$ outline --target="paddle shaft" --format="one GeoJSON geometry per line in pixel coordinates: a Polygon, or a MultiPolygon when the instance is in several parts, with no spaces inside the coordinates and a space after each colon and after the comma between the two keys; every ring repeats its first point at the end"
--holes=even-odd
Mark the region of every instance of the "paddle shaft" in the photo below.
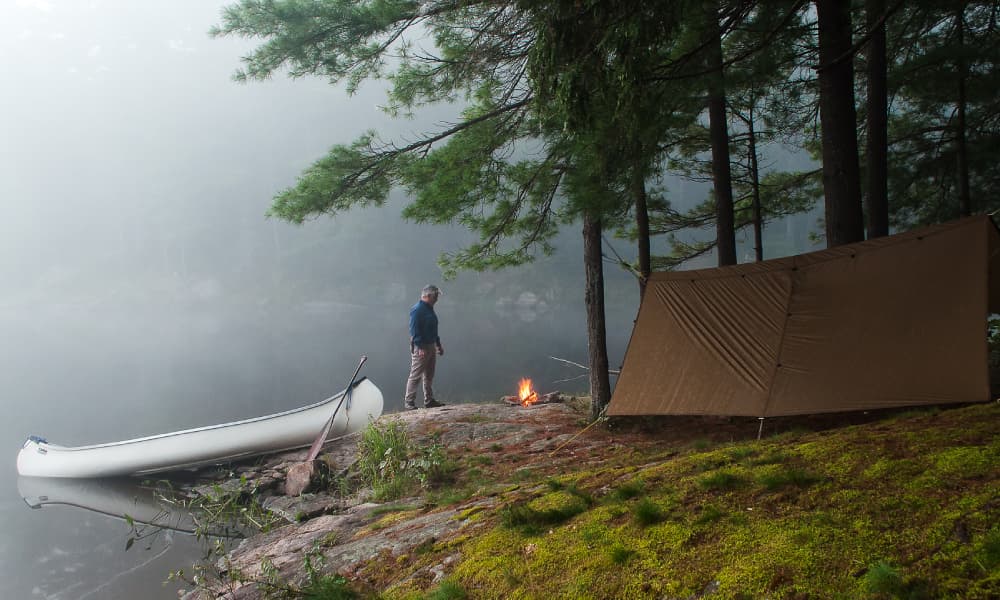
{"type": "Polygon", "coordinates": [[[318,454],[328,435],[337,414],[346,397],[352,393],[354,381],[367,359],[367,355],[363,355],[356,370],[350,379],[348,384],[336,408],[327,421],[319,434],[312,444],[304,462],[310,462],[314,460],[318,454]]]}

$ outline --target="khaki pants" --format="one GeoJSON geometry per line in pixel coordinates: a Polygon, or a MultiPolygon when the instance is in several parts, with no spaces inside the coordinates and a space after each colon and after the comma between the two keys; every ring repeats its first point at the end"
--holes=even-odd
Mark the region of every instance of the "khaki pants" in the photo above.
{"type": "Polygon", "coordinates": [[[415,405],[418,385],[422,382],[424,404],[434,400],[432,385],[435,372],[437,353],[435,344],[431,344],[422,347],[425,353],[421,357],[415,348],[411,355],[411,365],[404,398],[404,402],[409,405],[415,405]]]}

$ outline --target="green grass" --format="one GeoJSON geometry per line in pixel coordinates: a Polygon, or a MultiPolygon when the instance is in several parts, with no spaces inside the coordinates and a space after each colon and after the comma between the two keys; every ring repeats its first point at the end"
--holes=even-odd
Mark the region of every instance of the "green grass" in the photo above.
{"type": "Polygon", "coordinates": [[[375,499],[384,501],[393,500],[401,497],[414,487],[415,480],[406,471],[407,458],[410,452],[410,442],[403,423],[396,418],[385,421],[377,421],[372,423],[362,431],[359,447],[357,467],[363,480],[372,488],[375,499]]]}
{"type": "Polygon", "coordinates": [[[977,559],[982,569],[986,572],[990,572],[996,570],[1000,565],[1000,526],[996,526],[985,534],[978,552],[977,559]]]}
{"type": "Polygon", "coordinates": [[[502,524],[508,528],[520,529],[525,533],[531,535],[540,533],[543,527],[560,524],[583,512],[586,508],[581,505],[575,505],[570,507],[539,510],[524,504],[515,504],[502,509],[500,515],[502,524]]]}
{"type": "Polygon", "coordinates": [[[609,551],[609,555],[612,562],[617,565],[622,565],[628,562],[636,553],[635,551],[624,547],[620,545],[613,545],[609,551]]]}
{"type": "Polygon", "coordinates": [[[716,522],[727,514],[722,510],[714,505],[709,504],[702,507],[702,509],[694,521],[694,524],[699,525],[704,525],[716,522]]]}
{"type": "Polygon", "coordinates": [[[468,593],[459,583],[446,579],[439,584],[437,588],[432,591],[425,596],[425,600],[465,600],[470,597],[468,593]]]}
{"type": "Polygon", "coordinates": [[[702,477],[698,480],[698,484],[704,489],[708,490],[723,491],[734,490],[744,486],[746,482],[745,478],[732,472],[724,470],[721,470],[702,477]]]}
{"type": "Polygon", "coordinates": [[[640,526],[645,527],[662,522],[666,517],[662,507],[654,501],[648,498],[643,498],[635,506],[633,512],[634,519],[640,526]]]}
{"type": "Polygon", "coordinates": [[[346,579],[338,575],[324,576],[318,577],[300,591],[300,597],[309,600],[356,600],[362,598],[359,594],[350,588],[346,579]]]}
{"type": "Polygon", "coordinates": [[[815,483],[822,481],[822,477],[802,469],[793,468],[789,468],[779,472],[761,475],[756,479],[767,491],[775,491],[782,488],[791,487],[805,488],[815,483]]]}
{"type": "Polygon", "coordinates": [[[644,481],[637,479],[623,484],[619,486],[613,491],[612,496],[617,499],[623,501],[635,498],[641,495],[645,486],[644,481]]]}
{"type": "Polygon", "coordinates": [[[481,455],[473,455],[468,458],[467,461],[470,465],[487,466],[494,464],[494,460],[491,456],[481,455]]]}

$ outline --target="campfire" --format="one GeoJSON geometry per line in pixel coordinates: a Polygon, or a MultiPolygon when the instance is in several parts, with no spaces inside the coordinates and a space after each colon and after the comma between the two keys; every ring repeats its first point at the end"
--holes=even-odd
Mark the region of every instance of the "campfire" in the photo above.
{"type": "Polygon", "coordinates": [[[538,400],[538,396],[537,392],[533,390],[531,379],[525,378],[521,378],[519,385],[518,400],[522,406],[528,406],[537,402],[538,400]]]}
{"type": "Polygon", "coordinates": [[[518,391],[517,395],[507,396],[503,396],[502,400],[507,403],[513,405],[519,405],[523,407],[528,407],[537,404],[543,404],[563,401],[562,395],[558,392],[553,392],[545,394],[539,394],[533,387],[531,379],[527,378],[521,378],[518,387],[518,391]]]}

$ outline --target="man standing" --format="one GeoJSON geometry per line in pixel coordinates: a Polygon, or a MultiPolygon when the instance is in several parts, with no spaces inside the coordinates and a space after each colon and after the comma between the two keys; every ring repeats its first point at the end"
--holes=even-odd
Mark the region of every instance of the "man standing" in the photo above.
{"type": "Polygon", "coordinates": [[[416,409],[417,385],[422,382],[425,409],[444,406],[435,400],[432,387],[437,355],[444,355],[444,349],[438,335],[438,319],[433,308],[440,294],[440,290],[434,285],[427,285],[422,289],[420,301],[411,308],[409,325],[410,335],[411,365],[404,400],[404,408],[408,410],[416,409]]]}

